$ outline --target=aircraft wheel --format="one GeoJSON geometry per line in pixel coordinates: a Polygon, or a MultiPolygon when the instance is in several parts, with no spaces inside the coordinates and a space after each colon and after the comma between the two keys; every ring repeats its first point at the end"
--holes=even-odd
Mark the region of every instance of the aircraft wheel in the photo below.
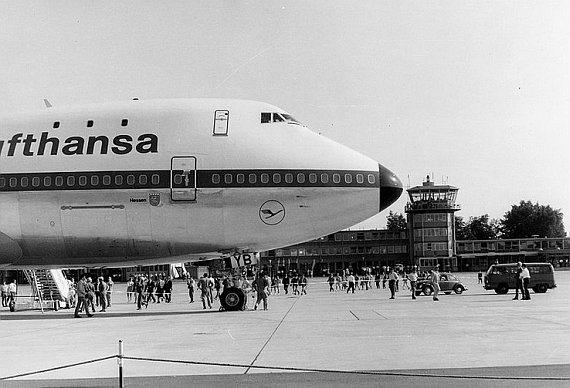
{"type": "Polygon", "coordinates": [[[221,306],[227,311],[236,311],[243,310],[245,305],[246,300],[246,296],[243,290],[239,288],[235,287],[231,287],[224,290],[220,298],[221,306]]]}

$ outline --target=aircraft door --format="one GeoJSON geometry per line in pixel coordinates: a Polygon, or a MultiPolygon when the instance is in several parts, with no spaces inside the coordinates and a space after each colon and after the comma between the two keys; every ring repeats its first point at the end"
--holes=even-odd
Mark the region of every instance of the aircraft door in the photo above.
{"type": "Polygon", "coordinates": [[[196,157],[190,156],[176,156],[171,159],[171,199],[174,201],[196,201],[196,157]]]}

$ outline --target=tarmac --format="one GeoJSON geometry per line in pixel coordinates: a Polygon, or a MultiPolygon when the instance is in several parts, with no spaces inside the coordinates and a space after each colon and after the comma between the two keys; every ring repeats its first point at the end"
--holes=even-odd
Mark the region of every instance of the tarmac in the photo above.
{"type": "MultiPolygon", "coordinates": [[[[123,375],[125,386],[138,387],[215,386],[322,387],[367,386],[440,387],[570,387],[570,304],[567,299],[570,292],[570,271],[556,271],[555,276],[558,287],[543,294],[531,294],[531,301],[513,300],[513,291],[503,296],[484,290],[473,273],[457,274],[468,289],[461,295],[441,295],[437,303],[426,295],[412,301],[409,291],[400,286],[396,299],[390,301],[388,289],[357,290],[354,294],[341,291],[330,292],[325,278],[311,278],[307,295],[271,294],[267,311],[220,312],[217,300],[214,308],[204,310],[198,297],[190,304],[184,282],[175,281],[173,303],[150,304],[147,309],[136,311],[136,305],[127,303],[124,284],[115,284],[112,306],[90,318],[73,319],[73,310],[44,311],[28,309],[20,302],[16,312],[10,313],[7,308],[0,308],[0,387],[119,387],[119,340],[124,344],[123,375]]],[[[20,296],[30,292],[20,287],[20,296]]]]}

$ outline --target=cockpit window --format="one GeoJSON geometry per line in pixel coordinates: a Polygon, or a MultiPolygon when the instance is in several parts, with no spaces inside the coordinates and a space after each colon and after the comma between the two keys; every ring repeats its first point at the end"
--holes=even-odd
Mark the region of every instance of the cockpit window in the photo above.
{"type": "Polygon", "coordinates": [[[288,114],[281,114],[286,120],[287,122],[291,123],[300,124],[299,121],[298,121],[290,115],[288,114]]]}
{"type": "Polygon", "coordinates": [[[261,123],[268,123],[275,122],[273,123],[281,122],[285,122],[291,124],[300,124],[297,120],[292,117],[291,115],[283,113],[267,112],[262,112],[261,115],[261,123]]]}
{"type": "Polygon", "coordinates": [[[262,112],[261,115],[261,123],[267,123],[271,122],[271,113],[262,112]]]}

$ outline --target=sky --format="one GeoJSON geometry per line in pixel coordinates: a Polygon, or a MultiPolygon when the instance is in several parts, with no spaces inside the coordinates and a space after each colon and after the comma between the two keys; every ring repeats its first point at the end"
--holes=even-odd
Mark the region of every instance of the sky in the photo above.
{"type": "MultiPolygon", "coordinates": [[[[237,1],[228,0],[180,1],[0,1],[0,115],[45,109],[43,98],[58,106],[126,100],[164,98],[221,97],[264,101],[283,108],[313,130],[373,158],[396,173],[407,188],[420,185],[428,174],[434,181],[459,187],[458,200],[462,210],[456,214],[466,218],[485,214],[498,219],[522,200],[548,205],[565,213],[566,228],[570,230],[570,151],[570,1],[447,1],[411,0],[237,1]]],[[[355,228],[385,228],[387,211],[403,213],[407,198],[406,192],[393,206],[355,228]]]]}

